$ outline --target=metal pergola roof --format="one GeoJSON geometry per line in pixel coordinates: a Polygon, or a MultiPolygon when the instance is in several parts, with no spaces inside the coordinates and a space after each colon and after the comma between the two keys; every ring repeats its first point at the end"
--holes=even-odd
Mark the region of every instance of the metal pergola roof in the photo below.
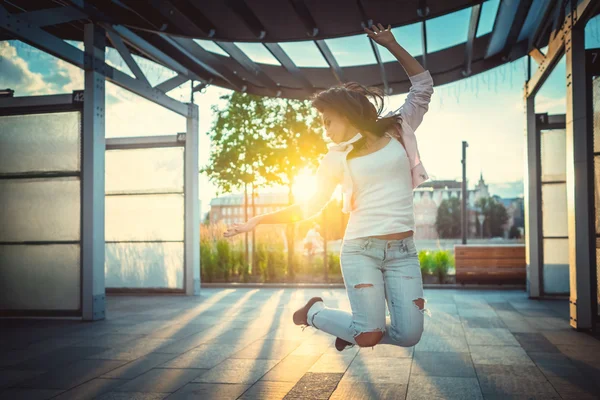
{"type": "MultiPolygon", "coordinates": [[[[117,49],[138,80],[148,82],[130,54],[143,55],[175,71],[179,75],[155,87],[164,93],[189,80],[198,81],[197,89],[210,85],[261,95],[303,99],[315,92],[346,81],[357,81],[366,85],[382,87],[388,94],[407,92],[410,84],[401,66],[395,61],[383,62],[378,46],[370,42],[376,64],[342,67],[324,39],[363,34],[363,26],[377,20],[395,27],[418,23],[422,26],[422,55],[416,57],[432,74],[436,85],[452,82],[487,70],[529,54],[536,59],[544,56],[538,51],[549,42],[551,32],[563,23],[565,2],[561,0],[501,0],[491,33],[476,37],[484,0],[243,0],[206,1],[198,0],[156,0],[142,1],[106,0],[5,0],[4,6],[10,15],[28,22],[60,39],[83,40],[83,25],[91,21],[102,24],[113,47],[117,49]],[[470,9],[468,32],[464,42],[433,52],[427,52],[427,24],[428,20],[465,9],[470,9]],[[290,41],[313,41],[329,68],[298,67],[280,43],[290,41]],[[235,42],[260,42],[280,64],[276,65],[254,62],[235,42]],[[193,39],[212,40],[227,56],[206,50],[193,39]]],[[[10,38],[10,34],[5,34],[0,39],[10,38]]]]}

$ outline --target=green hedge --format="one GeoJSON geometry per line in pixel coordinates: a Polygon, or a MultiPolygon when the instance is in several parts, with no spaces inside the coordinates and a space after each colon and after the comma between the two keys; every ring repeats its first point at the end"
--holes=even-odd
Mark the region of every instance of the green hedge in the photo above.
{"type": "Polygon", "coordinates": [[[422,250],[418,253],[422,274],[425,275],[434,275],[438,277],[440,283],[445,282],[450,268],[454,268],[454,257],[450,250],[438,250],[434,251],[422,250]]]}

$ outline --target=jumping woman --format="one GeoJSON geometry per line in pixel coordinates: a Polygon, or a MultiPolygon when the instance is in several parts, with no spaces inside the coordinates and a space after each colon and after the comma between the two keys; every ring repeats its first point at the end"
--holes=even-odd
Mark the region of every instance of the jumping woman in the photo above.
{"type": "Polygon", "coordinates": [[[254,217],[244,224],[234,225],[225,232],[226,237],[252,231],[258,224],[279,224],[292,223],[315,216],[329,201],[337,185],[342,185],[343,212],[350,214],[341,250],[341,268],[352,312],[326,307],[321,297],[311,298],[306,305],[292,314],[295,325],[308,325],[337,337],[335,345],[340,352],[348,346],[372,347],[380,343],[409,347],[419,342],[423,331],[425,307],[421,272],[413,235],[415,229],[412,190],[429,178],[421,163],[414,133],[427,111],[433,89],[433,82],[430,75],[395,39],[390,29],[378,24],[364,30],[369,37],[396,57],[411,81],[411,87],[403,106],[381,117],[384,97],[381,91],[354,83],[349,83],[320,92],[313,97],[312,104],[320,112],[327,136],[335,143],[324,157],[316,173],[318,190],[310,201],[290,206],[279,211],[254,217]],[[386,325],[386,300],[390,315],[390,322],[386,325]]]}

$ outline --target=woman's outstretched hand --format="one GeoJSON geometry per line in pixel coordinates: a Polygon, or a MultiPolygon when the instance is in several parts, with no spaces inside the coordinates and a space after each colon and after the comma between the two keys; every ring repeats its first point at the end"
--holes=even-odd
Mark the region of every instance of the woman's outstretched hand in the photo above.
{"type": "Polygon", "coordinates": [[[385,47],[396,42],[395,38],[391,32],[391,27],[390,25],[386,28],[380,23],[376,24],[372,24],[371,29],[365,27],[364,30],[370,38],[380,45],[385,47]]]}
{"type": "Polygon", "coordinates": [[[244,224],[235,224],[229,227],[224,233],[224,237],[232,237],[239,234],[252,231],[258,224],[259,222],[258,218],[252,218],[244,224]]]}

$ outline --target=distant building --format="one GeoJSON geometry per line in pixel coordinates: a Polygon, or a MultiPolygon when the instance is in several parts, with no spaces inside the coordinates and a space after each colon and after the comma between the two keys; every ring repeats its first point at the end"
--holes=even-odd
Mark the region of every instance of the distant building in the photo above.
{"type": "MultiPolygon", "coordinates": [[[[436,180],[425,182],[414,191],[415,235],[415,239],[438,239],[435,223],[437,216],[437,211],[442,201],[452,198],[456,198],[461,199],[462,195],[461,186],[461,182],[456,180],[436,180]]],[[[477,233],[477,213],[474,208],[477,201],[481,198],[485,198],[490,197],[489,186],[485,182],[481,173],[480,179],[474,189],[467,190],[467,207],[468,237],[474,237],[477,233]]],[[[505,236],[507,236],[509,231],[513,224],[519,227],[524,226],[523,209],[523,198],[507,199],[502,199],[497,196],[493,196],[506,207],[509,218],[505,227],[505,236]]]]}
{"type": "MultiPolygon", "coordinates": [[[[210,204],[209,223],[215,223],[222,222],[227,225],[237,223],[241,223],[245,222],[244,204],[244,194],[229,194],[227,195],[218,197],[211,200],[210,204]]],[[[287,193],[263,193],[255,195],[255,201],[256,215],[272,212],[283,208],[289,206],[289,201],[287,193]]],[[[249,193],[248,200],[248,218],[252,217],[251,197],[249,193]]]]}
{"type": "MultiPolygon", "coordinates": [[[[415,239],[438,239],[437,230],[435,226],[437,211],[442,201],[452,198],[461,199],[461,182],[456,180],[432,180],[424,183],[413,192],[415,223],[416,230],[415,239]]],[[[244,198],[243,194],[230,194],[212,199],[210,203],[209,222],[214,223],[222,222],[226,224],[241,223],[245,221],[243,202],[244,198]]],[[[490,197],[489,186],[485,182],[481,174],[480,179],[474,189],[468,190],[467,212],[468,228],[468,237],[477,237],[477,213],[475,209],[476,202],[481,198],[490,197]]],[[[275,211],[288,206],[288,193],[262,193],[255,196],[256,214],[258,215],[275,211]]],[[[509,218],[504,228],[506,238],[513,224],[520,228],[524,226],[524,209],[523,198],[502,199],[498,196],[492,196],[506,207],[509,218]]],[[[248,198],[248,218],[252,217],[251,197],[248,198]]],[[[344,219],[343,227],[348,220],[344,219]]]]}

